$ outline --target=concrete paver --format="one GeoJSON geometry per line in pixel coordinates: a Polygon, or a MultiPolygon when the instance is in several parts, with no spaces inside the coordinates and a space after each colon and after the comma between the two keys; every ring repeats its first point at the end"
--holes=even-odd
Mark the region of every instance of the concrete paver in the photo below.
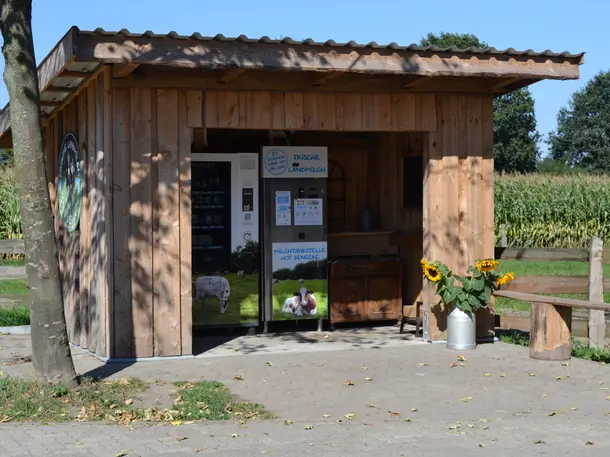
{"type": "MultiPolygon", "coordinates": [[[[129,428],[87,423],[42,426],[33,424],[0,424],[0,442],[7,443],[0,454],[4,456],[40,455],[40,448],[45,449],[45,455],[92,455],[112,457],[124,449],[128,456],[252,456],[256,455],[275,456],[383,456],[418,455],[443,456],[458,452],[462,455],[569,455],[606,456],[610,450],[609,420],[610,416],[610,367],[581,360],[572,360],[567,367],[558,362],[542,362],[529,359],[527,349],[500,343],[479,346],[475,351],[467,352],[465,366],[450,367],[458,353],[436,344],[401,344],[350,346],[349,337],[339,335],[335,350],[320,350],[329,340],[312,343],[283,342],[275,352],[269,349],[274,341],[258,340],[268,350],[236,351],[234,341],[213,355],[191,359],[103,365],[94,358],[75,351],[75,363],[79,372],[113,377],[136,376],[144,379],[181,380],[212,379],[222,381],[236,394],[250,401],[261,403],[280,417],[276,420],[254,421],[241,425],[233,421],[173,426],[146,425],[129,428]],[[235,374],[243,374],[244,381],[234,380],[235,374]],[[344,386],[346,380],[354,381],[354,386],[344,386]],[[355,412],[353,421],[344,416],[355,412]],[[283,419],[295,421],[285,426],[283,419]]],[[[20,341],[18,336],[0,336],[1,356],[7,351],[27,355],[27,340],[20,341]]],[[[21,376],[31,374],[31,363],[1,367],[6,375],[21,376]]],[[[370,341],[384,338],[371,336],[370,341]]]]}

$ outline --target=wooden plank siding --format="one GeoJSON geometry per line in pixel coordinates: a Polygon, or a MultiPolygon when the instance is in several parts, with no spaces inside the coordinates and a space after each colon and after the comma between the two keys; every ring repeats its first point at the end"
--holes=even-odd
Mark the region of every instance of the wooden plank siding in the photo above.
{"type": "Polygon", "coordinates": [[[112,93],[113,151],[114,284],[114,322],[113,329],[114,358],[188,355],[192,353],[191,315],[192,311],[190,195],[190,158],[193,130],[187,126],[189,121],[203,117],[198,92],[168,89],[134,88],[115,88],[112,93]]]}
{"type": "Polygon", "coordinates": [[[309,130],[320,131],[436,131],[435,96],[428,94],[398,94],[394,95],[373,93],[369,94],[335,92],[284,92],[250,91],[187,91],[188,111],[187,121],[189,128],[263,129],[309,130]]]}
{"type": "Polygon", "coordinates": [[[100,129],[98,108],[100,105],[99,92],[102,88],[97,81],[97,74],[83,86],[44,124],[44,142],[48,184],[52,209],[55,216],[55,225],[65,314],[70,343],[86,348],[103,356],[107,356],[105,342],[100,349],[100,344],[106,336],[99,326],[101,316],[106,314],[109,310],[99,308],[98,302],[102,301],[103,292],[101,287],[106,281],[107,276],[104,271],[96,267],[97,254],[100,249],[98,223],[102,218],[97,212],[96,202],[104,202],[105,194],[96,192],[96,185],[106,182],[103,168],[99,173],[94,172],[96,161],[103,160],[104,148],[99,142],[100,129]],[[78,141],[83,169],[83,194],[80,223],[74,232],[68,233],[59,215],[56,191],[57,187],[59,167],[59,154],[63,137],[69,132],[74,133],[78,141]]]}
{"type": "MultiPolygon", "coordinates": [[[[428,259],[443,261],[450,269],[462,272],[477,259],[494,255],[493,235],[493,100],[491,96],[475,95],[436,95],[437,132],[428,132],[425,153],[423,227],[424,231],[423,254],[428,259]]],[[[424,309],[428,317],[428,340],[446,340],[446,328],[447,310],[438,305],[438,297],[434,296],[433,287],[425,282],[424,289],[424,309]]],[[[488,337],[493,330],[493,302],[489,310],[483,310],[477,314],[477,337],[488,337]]]]}

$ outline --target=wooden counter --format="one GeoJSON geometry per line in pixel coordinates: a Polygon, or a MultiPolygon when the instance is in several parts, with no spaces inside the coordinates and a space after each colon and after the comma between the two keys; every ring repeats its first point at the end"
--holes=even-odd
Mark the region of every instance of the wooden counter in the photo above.
{"type": "Polygon", "coordinates": [[[398,258],[371,259],[367,258],[343,258],[330,262],[329,293],[330,323],[334,323],[366,321],[389,320],[398,319],[401,313],[402,299],[402,265],[398,258]]]}

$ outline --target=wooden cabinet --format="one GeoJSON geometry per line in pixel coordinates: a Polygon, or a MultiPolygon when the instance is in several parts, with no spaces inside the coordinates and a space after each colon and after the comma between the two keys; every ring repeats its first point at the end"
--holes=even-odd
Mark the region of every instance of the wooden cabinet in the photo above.
{"type": "Polygon", "coordinates": [[[402,272],[401,263],[395,259],[378,261],[345,259],[331,263],[329,282],[330,323],[387,320],[398,319],[401,313],[402,295],[402,272]]]}

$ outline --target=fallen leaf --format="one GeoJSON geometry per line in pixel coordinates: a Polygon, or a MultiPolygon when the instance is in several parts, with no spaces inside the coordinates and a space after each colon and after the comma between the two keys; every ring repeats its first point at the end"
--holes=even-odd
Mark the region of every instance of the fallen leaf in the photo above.
{"type": "Polygon", "coordinates": [[[594,442],[588,441],[584,443],[586,444],[584,445],[594,445],[594,442]]]}
{"type": "Polygon", "coordinates": [[[361,370],[364,370],[362,371],[367,370],[368,370],[368,367],[366,366],[361,366],[361,370]]]}
{"type": "Polygon", "coordinates": [[[563,361],[562,366],[567,367],[569,367],[569,362],[564,362],[563,361]]]}
{"type": "Polygon", "coordinates": [[[484,375],[485,377],[489,377],[492,375],[488,372],[485,372],[484,375]]]}
{"type": "Polygon", "coordinates": [[[356,414],[352,412],[353,413],[349,413],[345,415],[344,416],[344,417],[351,421],[352,420],[355,418],[356,414]]]}
{"type": "Polygon", "coordinates": [[[290,425],[294,423],[292,420],[284,420],[284,424],[286,425],[290,425]]]}
{"type": "Polygon", "coordinates": [[[484,446],[486,445],[482,444],[477,445],[482,448],[482,447],[486,447],[484,446]]]}
{"type": "Polygon", "coordinates": [[[306,430],[312,430],[313,428],[313,426],[311,425],[307,425],[303,428],[306,430]]]}
{"type": "Polygon", "coordinates": [[[405,417],[404,422],[411,422],[411,419],[407,418],[406,419],[405,417]]]}
{"type": "Polygon", "coordinates": [[[125,400],[125,405],[129,406],[129,405],[133,404],[134,400],[132,399],[129,399],[125,400]]]}
{"type": "Polygon", "coordinates": [[[460,428],[461,426],[458,424],[453,425],[449,426],[450,431],[451,430],[455,430],[460,428]]]}
{"type": "Polygon", "coordinates": [[[563,412],[557,411],[553,412],[552,412],[547,416],[551,416],[550,417],[558,415],[563,414],[563,412]]]}
{"type": "Polygon", "coordinates": [[[576,407],[571,407],[570,410],[575,411],[576,411],[580,408],[576,407]]]}
{"type": "Polygon", "coordinates": [[[121,451],[114,456],[116,457],[123,457],[127,455],[127,451],[125,450],[123,450],[121,451]]]}
{"type": "Polygon", "coordinates": [[[478,422],[486,423],[490,421],[489,420],[485,418],[480,418],[482,419],[478,419],[478,422]]]}
{"type": "Polygon", "coordinates": [[[413,412],[417,412],[418,410],[418,408],[411,408],[410,411],[413,412]]]}
{"type": "Polygon", "coordinates": [[[108,407],[111,409],[115,409],[117,406],[116,404],[112,404],[108,407]]]}
{"type": "Polygon", "coordinates": [[[373,404],[368,404],[367,407],[371,408],[375,408],[377,406],[373,404]]]}
{"type": "Polygon", "coordinates": [[[373,379],[372,377],[363,378],[366,379],[364,380],[369,382],[374,380],[373,379]]]}
{"type": "Polygon", "coordinates": [[[540,444],[546,444],[546,442],[542,440],[537,440],[533,441],[533,444],[537,445],[540,444]]]}
{"type": "Polygon", "coordinates": [[[321,415],[323,416],[321,417],[328,418],[332,416],[328,414],[324,414],[325,415],[321,415]]]}
{"type": "Polygon", "coordinates": [[[175,438],[178,441],[183,441],[188,439],[188,437],[184,436],[179,436],[175,438]]]}
{"type": "Polygon", "coordinates": [[[467,426],[470,428],[474,428],[474,424],[468,424],[467,426]]]}
{"type": "Polygon", "coordinates": [[[425,362],[421,362],[417,364],[419,365],[417,366],[423,366],[421,367],[425,366],[428,366],[429,364],[425,362]]]}
{"type": "Polygon", "coordinates": [[[344,386],[354,386],[355,384],[356,383],[350,380],[346,380],[344,383],[344,386]]]}
{"type": "Polygon", "coordinates": [[[483,390],[487,391],[490,390],[486,387],[484,387],[483,390]]]}
{"type": "Polygon", "coordinates": [[[392,417],[396,417],[400,415],[400,412],[396,412],[388,411],[391,415],[392,417]]]}
{"type": "Polygon", "coordinates": [[[320,367],[325,365],[323,364],[325,363],[319,363],[318,366],[320,366],[320,367]]]}
{"type": "Polygon", "coordinates": [[[239,434],[235,433],[233,433],[232,436],[232,438],[238,438],[239,436],[239,434]]]}
{"type": "Polygon", "coordinates": [[[171,425],[174,426],[178,426],[182,424],[182,421],[181,420],[178,420],[171,422],[171,425]]]}
{"type": "Polygon", "coordinates": [[[534,373],[529,373],[527,374],[531,377],[535,377],[537,375],[534,373]]]}
{"type": "Polygon", "coordinates": [[[501,377],[506,377],[506,373],[505,372],[501,372],[501,376],[500,374],[501,377]]]}
{"type": "Polygon", "coordinates": [[[547,398],[549,396],[547,394],[543,394],[542,396],[543,398],[547,398]]]}
{"type": "Polygon", "coordinates": [[[560,380],[563,378],[561,376],[557,376],[556,379],[556,380],[560,380]]]}
{"type": "Polygon", "coordinates": [[[457,363],[456,362],[452,362],[450,366],[451,368],[452,366],[452,368],[457,366],[457,363]]]}
{"type": "Polygon", "coordinates": [[[272,362],[268,361],[266,363],[267,366],[273,366],[272,362]]]}
{"type": "Polygon", "coordinates": [[[463,355],[465,354],[460,354],[459,356],[458,354],[457,360],[460,361],[465,362],[467,360],[465,356],[463,355]]]}
{"type": "Polygon", "coordinates": [[[239,375],[235,375],[233,379],[235,380],[239,380],[243,381],[244,379],[243,374],[237,374],[239,375]]]}
{"type": "Polygon", "coordinates": [[[473,398],[474,397],[468,396],[467,397],[463,397],[459,400],[464,403],[467,402],[473,398]]]}
{"type": "Polygon", "coordinates": [[[325,340],[328,340],[330,338],[328,334],[325,334],[324,337],[325,340]]]}
{"type": "Polygon", "coordinates": [[[489,426],[486,426],[482,427],[482,430],[488,430],[489,428],[489,426]]]}

